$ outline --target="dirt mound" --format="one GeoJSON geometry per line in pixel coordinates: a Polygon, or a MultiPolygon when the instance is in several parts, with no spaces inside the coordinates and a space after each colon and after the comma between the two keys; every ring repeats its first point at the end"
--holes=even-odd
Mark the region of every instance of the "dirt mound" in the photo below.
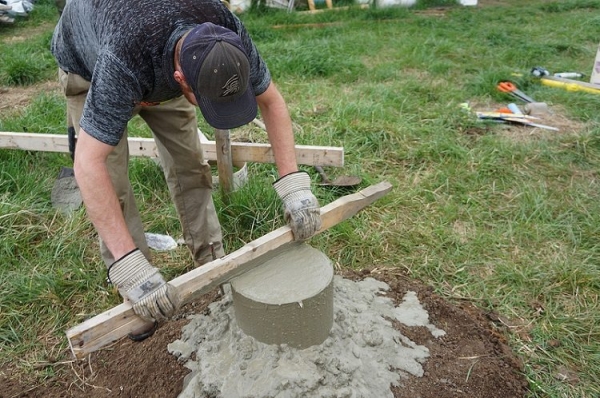
{"type": "MultiPolygon", "coordinates": [[[[524,397],[527,391],[527,381],[523,375],[521,362],[506,344],[504,325],[495,322],[496,316],[482,311],[469,302],[453,304],[434,294],[431,288],[408,278],[398,271],[390,269],[378,269],[359,272],[342,272],[345,278],[356,280],[372,277],[388,284],[391,289],[385,294],[399,304],[408,291],[415,291],[424,308],[428,311],[431,323],[445,330],[447,335],[433,339],[428,331],[394,322],[394,327],[411,340],[428,348],[431,356],[424,365],[424,376],[404,378],[401,387],[392,389],[395,397],[444,398],[461,396],[488,398],[524,397]]],[[[176,397],[182,390],[184,377],[190,372],[167,352],[167,345],[180,337],[182,328],[188,321],[184,318],[186,314],[206,312],[209,304],[219,296],[216,291],[186,306],[179,319],[162,325],[153,337],[141,343],[134,343],[125,339],[93,354],[85,361],[57,363],[49,366],[56,373],[55,377],[42,381],[29,380],[22,375],[12,374],[10,369],[0,370],[0,397],[43,397],[47,398],[70,397],[176,397]]]]}

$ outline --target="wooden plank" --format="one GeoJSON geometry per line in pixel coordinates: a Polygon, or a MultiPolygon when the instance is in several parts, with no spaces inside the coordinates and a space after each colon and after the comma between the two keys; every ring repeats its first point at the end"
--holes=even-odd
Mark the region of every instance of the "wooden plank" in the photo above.
{"type": "MultiPolygon", "coordinates": [[[[291,230],[288,226],[283,226],[245,245],[241,248],[221,258],[206,264],[176,278],[169,282],[174,288],[178,295],[180,304],[183,305],[257,266],[260,262],[255,260],[292,241],[293,237],[291,230]]],[[[69,329],[66,333],[73,355],[77,358],[83,358],[88,354],[105,346],[123,337],[143,324],[140,318],[136,316],[130,304],[124,303],[69,329]]],[[[356,193],[344,196],[321,208],[322,226],[318,234],[351,217],[389,192],[392,188],[391,184],[386,181],[366,188],[356,193]]]]}
{"type": "Polygon", "coordinates": [[[562,78],[554,76],[547,76],[540,79],[542,84],[550,87],[561,88],[568,91],[579,91],[586,92],[594,94],[600,94],[600,86],[594,84],[570,79],[562,78]]]}
{"type": "MultiPolygon", "coordinates": [[[[0,132],[0,148],[52,152],[61,152],[68,153],[68,135],[52,134],[8,132],[0,132]]],[[[339,167],[344,166],[344,151],[343,147],[296,145],[297,163],[304,165],[315,165],[339,167]]],[[[270,144],[260,143],[253,143],[231,142],[231,154],[234,164],[242,164],[246,162],[265,163],[274,163],[274,158],[270,144]]],[[[130,155],[140,157],[158,157],[158,152],[153,138],[128,137],[130,155]]],[[[206,161],[217,161],[217,149],[215,141],[204,141],[202,146],[206,161]]]]}
{"type": "Polygon", "coordinates": [[[569,84],[573,84],[579,86],[594,89],[596,90],[600,90],[600,85],[582,81],[578,80],[571,79],[554,76],[545,76],[541,79],[556,81],[565,83],[569,84]]]}

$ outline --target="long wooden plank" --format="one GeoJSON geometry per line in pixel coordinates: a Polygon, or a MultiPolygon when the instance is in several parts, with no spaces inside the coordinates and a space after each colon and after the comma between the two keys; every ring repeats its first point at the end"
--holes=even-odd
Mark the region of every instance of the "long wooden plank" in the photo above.
{"type": "Polygon", "coordinates": [[[568,84],[573,84],[579,86],[597,90],[600,90],[600,85],[587,82],[583,81],[565,78],[554,76],[544,76],[546,77],[542,77],[542,79],[556,81],[568,84]]]}
{"type": "MultiPolygon", "coordinates": [[[[288,226],[283,226],[245,245],[241,248],[221,258],[206,264],[176,278],[168,282],[173,286],[179,297],[179,303],[183,305],[257,266],[260,262],[255,260],[292,241],[293,237],[291,230],[288,226]]],[[[73,355],[77,358],[83,358],[88,354],[105,346],[121,338],[141,326],[142,322],[140,318],[136,316],[130,304],[123,303],[80,324],[70,329],[66,333],[73,355]]],[[[392,188],[391,184],[386,181],[366,188],[356,193],[344,196],[321,208],[322,226],[318,234],[351,217],[389,192],[392,188]]]]}
{"type": "MultiPolygon", "coordinates": [[[[25,133],[11,132],[0,132],[0,148],[53,152],[69,152],[67,135],[58,134],[25,133]]],[[[343,147],[296,145],[297,163],[304,165],[312,165],[342,167],[344,163],[344,152],[343,147]]],[[[233,162],[241,164],[245,162],[266,163],[274,163],[274,158],[270,144],[262,143],[231,142],[231,154],[233,162]]],[[[145,157],[158,157],[158,151],[153,138],[128,137],[130,156],[145,157]]],[[[206,161],[217,161],[217,146],[215,141],[203,141],[202,146],[206,161]]]]}
{"type": "Polygon", "coordinates": [[[562,78],[554,76],[547,76],[540,79],[542,84],[550,87],[561,88],[567,91],[579,91],[586,92],[594,94],[600,94],[600,86],[594,84],[570,79],[562,78]]]}

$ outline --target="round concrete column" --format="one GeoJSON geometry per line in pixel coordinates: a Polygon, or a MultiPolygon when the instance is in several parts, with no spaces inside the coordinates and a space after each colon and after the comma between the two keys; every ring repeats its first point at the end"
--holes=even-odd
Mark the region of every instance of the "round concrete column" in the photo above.
{"type": "Polygon", "coordinates": [[[333,265],[326,255],[304,243],[296,242],[282,246],[272,255],[265,259],[261,258],[262,264],[231,281],[233,304],[237,323],[245,333],[264,343],[271,344],[284,344],[301,349],[320,344],[327,338],[333,324],[333,265]]]}

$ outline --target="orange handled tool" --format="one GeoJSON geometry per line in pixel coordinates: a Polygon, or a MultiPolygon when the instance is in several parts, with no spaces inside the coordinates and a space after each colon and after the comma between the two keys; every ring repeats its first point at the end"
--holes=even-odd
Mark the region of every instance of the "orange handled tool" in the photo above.
{"type": "Polygon", "coordinates": [[[510,82],[505,81],[500,83],[496,86],[498,90],[511,95],[521,100],[529,103],[536,102],[533,98],[530,97],[520,90],[514,84],[510,82]]]}

